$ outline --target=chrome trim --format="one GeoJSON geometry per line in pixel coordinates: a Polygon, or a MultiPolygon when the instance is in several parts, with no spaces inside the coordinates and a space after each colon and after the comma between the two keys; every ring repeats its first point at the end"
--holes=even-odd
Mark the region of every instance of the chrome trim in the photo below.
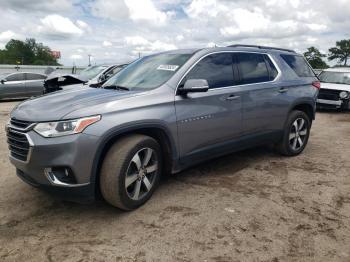
{"type": "Polygon", "coordinates": [[[12,120],[10,120],[7,125],[7,127],[11,127],[9,128],[19,131],[26,132],[32,129],[37,123],[33,123],[28,126],[29,127],[24,128],[20,128],[12,125],[10,121],[12,120]]]}
{"type": "Polygon", "coordinates": [[[322,104],[327,104],[340,106],[342,105],[342,101],[340,100],[336,101],[332,100],[321,99],[317,99],[316,102],[322,104]]]}
{"type": "MultiPolygon", "coordinates": [[[[23,163],[28,164],[30,160],[32,153],[34,145],[34,143],[33,141],[27,133],[18,132],[17,130],[13,130],[13,129],[10,125],[11,131],[12,132],[17,133],[23,135],[25,135],[27,139],[29,144],[29,148],[27,157],[26,161],[21,160],[12,156],[11,154],[11,150],[8,151],[10,151],[9,158],[23,163]]],[[[6,130],[6,136],[8,132],[9,131],[8,126],[6,130]]]]}
{"type": "Polygon", "coordinates": [[[277,75],[273,80],[264,82],[255,83],[247,84],[243,84],[231,86],[222,87],[210,89],[210,87],[208,91],[215,90],[220,90],[220,89],[245,86],[260,84],[271,83],[277,81],[281,74],[281,71],[279,67],[274,59],[269,53],[263,52],[242,51],[216,51],[207,54],[199,58],[184,74],[181,78],[176,87],[175,93],[176,95],[180,84],[182,81],[193,67],[203,59],[208,56],[213,54],[222,53],[250,53],[267,55],[270,59],[277,70],[278,74],[277,75]]]}
{"type": "Polygon", "coordinates": [[[73,184],[65,183],[61,181],[56,177],[52,171],[52,168],[45,168],[44,171],[46,177],[51,184],[55,186],[64,187],[76,187],[85,186],[90,184],[90,182],[86,183],[78,184],[73,184]]]}

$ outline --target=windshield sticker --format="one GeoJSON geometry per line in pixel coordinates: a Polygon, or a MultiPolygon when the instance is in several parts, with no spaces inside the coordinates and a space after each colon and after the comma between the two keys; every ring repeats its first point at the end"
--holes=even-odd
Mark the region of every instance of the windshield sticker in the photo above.
{"type": "Polygon", "coordinates": [[[158,70],[172,71],[176,71],[179,66],[177,65],[159,65],[157,69],[158,70]]]}

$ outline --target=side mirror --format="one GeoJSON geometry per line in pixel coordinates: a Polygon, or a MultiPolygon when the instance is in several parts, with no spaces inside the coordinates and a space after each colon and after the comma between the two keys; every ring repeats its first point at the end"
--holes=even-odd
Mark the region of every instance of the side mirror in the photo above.
{"type": "Polygon", "coordinates": [[[207,92],[209,89],[209,85],[206,79],[190,79],[186,81],[183,87],[177,90],[181,93],[180,94],[194,93],[197,92],[207,92]]]}
{"type": "Polygon", "coordinates": [[[2,84],[3,84],[7,81],[5,79],[1,79],[0,82],[2,84]]]}

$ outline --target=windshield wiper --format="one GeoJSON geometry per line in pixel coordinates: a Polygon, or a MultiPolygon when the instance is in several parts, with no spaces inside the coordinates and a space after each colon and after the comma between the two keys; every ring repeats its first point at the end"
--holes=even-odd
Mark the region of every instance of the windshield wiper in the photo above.
{"type": "Polygon", "coordinates": [[[108,89],[121,90],[130,91],[130,89],[126,87],[115,85],[109,85],[107,86],[103,86],[104,89],[108,89]]]}

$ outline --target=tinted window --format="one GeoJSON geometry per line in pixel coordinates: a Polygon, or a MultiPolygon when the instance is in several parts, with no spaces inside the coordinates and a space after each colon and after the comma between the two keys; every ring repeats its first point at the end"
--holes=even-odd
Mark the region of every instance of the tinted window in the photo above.
{"type": "Polygon", "coordinates": [[[264,57],[262,54],[247,53],[238,53],[237,58],[239,69],[242,84],[249,84],[254,83],[265,82],[270,81],[269,73],[265,62],[264,57]]]}
{"type": "Polygon", "coordinates": [[[218,54],[213,54],[206,57],[196,64],[187,75],[184,80],[181,84],[183,85],[186,80],[191,79],[203,79],[207,80],[210,88],[214,88],[225,87],[234,85],[233,71],[232,62],[232,55],[229,53],[222,53],[218,54]]]}
{"type": "Polygon", "coordinates": [[[315,75],[305,60],[304,57],[295,55],[281,55],[282,59],[289,65],[289,67],[293,69],[296,74],[300,77],[308,77],[315,76],[315,75]]]}
{"type": "Polygon", "coordinates": [[[269,71],[269,77],[271,81],[275,79],[277,77],[278,73],[278,72],[275,66],[271,60],[268,55],[264,55],[265,60],[267,64],[269,71]]]}
{"type": "Polygon", "coordinates": [[[6,78],[7,81],[23,81],[24,79],[24,74],[22,73],[15,73],[17,74],[13,74],[7,77],[6,78]]]}
{"type": "Polygon", "coordinates": [[[41,80],[46,78],[46,76],[39,74],[27,73],[26,76],[26,80],[41,80]]]}

